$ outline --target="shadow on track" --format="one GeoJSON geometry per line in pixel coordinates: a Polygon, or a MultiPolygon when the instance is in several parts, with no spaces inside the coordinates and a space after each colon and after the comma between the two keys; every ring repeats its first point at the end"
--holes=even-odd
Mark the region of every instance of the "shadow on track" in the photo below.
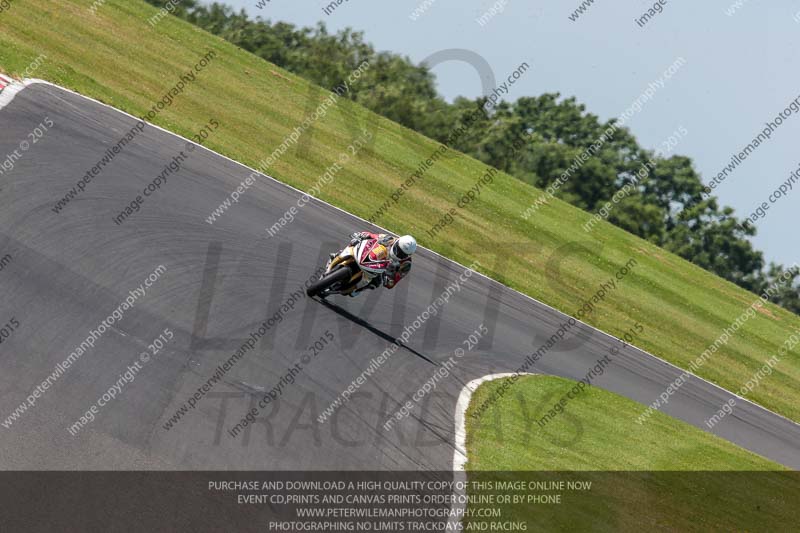
{"type": "Polygon", "coordinates": [[[334,312],[347,319],[363,327],[378,336],[389,342],[393,343],[435,366],[440,366],[439,364],[421,353],[407,346],[399,339],[395,338],[373,326],[365,320],[356,316],[337,305],[320,298],[312,298],[334,312]]]}

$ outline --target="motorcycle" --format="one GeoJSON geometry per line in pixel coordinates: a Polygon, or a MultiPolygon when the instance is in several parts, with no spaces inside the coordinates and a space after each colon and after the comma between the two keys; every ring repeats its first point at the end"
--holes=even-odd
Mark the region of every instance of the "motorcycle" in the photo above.
{"type": "Polygon", "coordinates": [[[308,287],[307,292],[308,297],[318,296],[324,298],[330,295],[347,293],[365,287],[377,276],[382,275],[390,264],[389,250],[376,239],[365,239],[357,243],[349,245],[342,250],[339,254],[328,260],[325,271],[319,280],[308,287]]]}

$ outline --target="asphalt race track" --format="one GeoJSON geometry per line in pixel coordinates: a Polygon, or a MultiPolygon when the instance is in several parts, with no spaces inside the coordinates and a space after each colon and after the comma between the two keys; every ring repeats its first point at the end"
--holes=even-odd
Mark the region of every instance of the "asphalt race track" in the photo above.
{"type": "MultiPolygon", "coordinates": [[[[1,469],[358,470],[450,470],[454,461],[454,406],[465,383],[486,374],[513,371],[566,320],[564,315],[476,274],[469,278],[437,315],[424,323],[331,418],[321,423],[316,419],[465,269],[422,249],[409,278],[394,291],[373,291],[358,299],[331,298],[328,305],[302,297],[267,333],[168,431],[164,426],[170,418],[312,274],[329,252],[341,246],[351,231],[371,228],[366,222],[315,200],[273,238],[266,232],[302,194],[262,175],[213,226],[205,220],[252,171],[203,148],[188,151],[187,141],[148,125],[58,215],[52,208],[136,123],[135,118],[46,84],[33,84],[0,111],[0,158],[13,152],[45,118],[54,125],[0,176],[0,256],[12,256],[0,272],[0,326],[12,320],[19,324],[0,346],[0,422],[6,419],[160,264],[166,268],[150,288],[8,428],[0,426],[1,469]],[[490,332],[395,429],[383,430],[384,423],[482,323],[490,332]],[[74,437],[67,429],[110,389],[167,328],[174,336],[74,437]],[[121,225],[113,221],[182,150],[188,156],[181,167],[121,225]],[[257,421],[232,438],[229,432],[283,378],[280,397],[258,413],[257,421]],[[290,380],[284,377],[326,332],[333,339],[290,380]]],[[[759,407],[739,400],[736,410],[712,429],[715,434],[795,469],[800,468],[800,426],[759,407]]],[[[654,401],[682,371],[629,346],[621,351],[594,384],[647,405],[654,401]]],[[[582,325],[530,370],[579,380],[620,342],[582,325]]],[[[700,427],[732,394],[694,377],[672,397],[664,412],[700,427]]],[[[523,404],[533,430],[545,407],[523,404]]],[[[583,423],[573,419],[576,441],[582,437],[583,423]]]]}

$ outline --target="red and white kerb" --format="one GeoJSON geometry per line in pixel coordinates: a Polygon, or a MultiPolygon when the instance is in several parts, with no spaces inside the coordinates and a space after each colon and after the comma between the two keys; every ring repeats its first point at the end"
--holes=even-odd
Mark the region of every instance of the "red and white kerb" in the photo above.
{"type": "Polygon", "coordinates": [[[0,91],[1,91],[6,87],[12,83],[14,81],[10,78],[4,75],[0,74],[0,91]]]}

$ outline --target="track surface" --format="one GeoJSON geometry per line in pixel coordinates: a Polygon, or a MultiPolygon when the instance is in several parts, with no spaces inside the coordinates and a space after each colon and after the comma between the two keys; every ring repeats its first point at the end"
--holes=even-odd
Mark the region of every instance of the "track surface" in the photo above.
{"type": "MultiPolygon", "coordinates": [[[[111,221],[188,143],[150,125],[59,215],[50,209],[136,122],[120,112],[51,86],[34,83],[0,111],[0,157],[12,152],[46,116],[56,125],[0,178],[0,257],[10,253],[14,260],[0,272],[0,324],[14,316],[21,326],[0,348],[0,422],[14,410],[86,336],[161,264],[168,269],[143,298],[26,413],[8,429],[0,427],[1,469],[212,469],[449,470],[454,460],[454,407],[464,383],[485,374],[512,371],[565,321],[564,315],[475,274],[435,319],[430,320],[369,379],[333,419],[320,424],[315,418],[465,269],[422,249],[409,278],[393,292],[375,291],[355,300],[332,298],[333,307],[304,298],[183,420],[167,432],[162,425],[310,275],[328,252],[338,247],[350,232],[371,227],[361,220],[315,200],[272,239],[265,232],[300,197],[298,192],[262,176],[214,226],[204,220],[252,171],[199,147],[184,166],[122,226],[111,221]],[[395,429],[384,432],[383,423],[482,322],[493,332],[395,429]],[[167,326],[176,333],[165,352],[153,358],[130,385],[74,438],[67,430],[167,326]],[[261,420],[234,439],[227,432],[293,365],[299,361],[304,349],[329,330],[336,338],[260,416],[261,420]]],[[[796,469],[800,468],[800,426],[741,400],[735,410],[712,431],[741,446],[796,469]]],[[[593,384],[648,405],[679,375],[681,370],[628,346],[593,384]]],[[[581,379],[618,341],[582,325],[529,371],[581,379]]],[[[700,427],[732,395],[708,383],[693,378],[672,397],[664,412],[700,427]]],[[[524,405],[533,428],[544,407],[524,405]]],[[[575,440],[582,437],[582,424],[575,423],[575,440]]]]}

